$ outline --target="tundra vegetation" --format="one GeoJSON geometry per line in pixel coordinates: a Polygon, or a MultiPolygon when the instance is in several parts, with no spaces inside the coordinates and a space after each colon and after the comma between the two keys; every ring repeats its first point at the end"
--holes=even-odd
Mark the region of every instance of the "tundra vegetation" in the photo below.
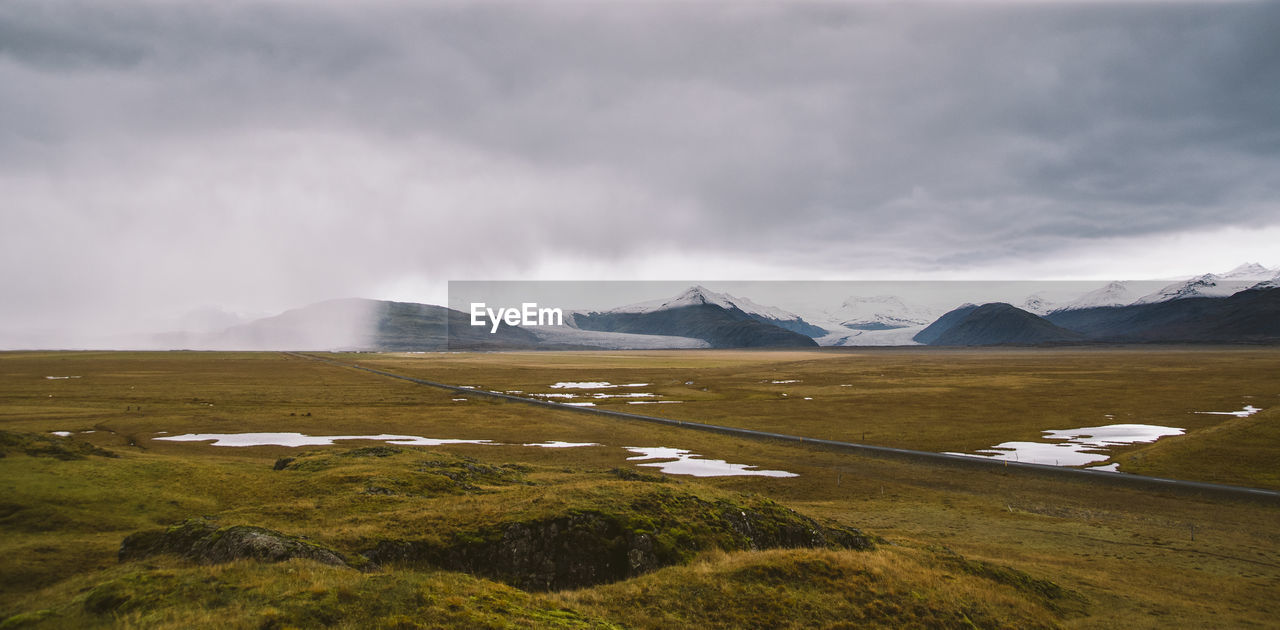
{"type": "MultiPolygon", "coordinates": [[[[1131,488],[1011,472],[878,459],[466,396],[292,355],[273,353],[14,353],[0,353],[0,627],[375,627],[739,628],[744,627],[1067,627],[1268,626],[1280,617],[1280,509],[1275,502],[1131,488]],[[319,435],[407,435],[492,441],[427,447],[358,440],[317,447],[223,447],[154,439],[165,435],[282,431],[319,435]],[[685,477],[640,466],[623,447],[686,448],[708,458],[798,473],[798,477],[685,477]],[[569,448],[524,446],[551,440],[598,445],[569,448]]],[[[1185,428],[1187,434],[1115,450],[1111,461],[1125,472],[1280,489],[1280,431],[1276,424],[1280,351],[1269,348],[1092,348],[1076,350],[518,353],[324,356],[409,376],[503,391],[580,393],[599,406],[765,430],[936,451],[971,451],[1009,440],[1038,439],[1043,431],[1132,421],[1185,428]],[[682,404],[629,406],[626,398],[590,398],[598,390],[550,389],[557,382],[647,383],[642,391],[682,404]],[[1247,403],[1263,410],[1245,417],[1194,413],[1237,410],[1247,403]]]]}

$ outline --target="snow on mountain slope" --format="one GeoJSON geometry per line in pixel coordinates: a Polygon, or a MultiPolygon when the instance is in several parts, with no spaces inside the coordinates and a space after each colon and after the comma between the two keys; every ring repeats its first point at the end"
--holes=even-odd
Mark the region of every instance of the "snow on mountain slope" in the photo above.
{"type": "Polygon", "coordinates": [[[1258,283],[1249,288],[1258,289],[1268,289],[1280,287],[1280,271],[1275,276],[1270,279],[1258,283]]]}
{"type": "Polygon", "coordinates": [[[916,334],[923,329],[926,325],[914,325],[914,326],[877,330],[853,330],[835,331],[825,336],[814,339],[821,346],[899,346],[922,345],[912,339],[916,334]]]}
{"type": "Polygon", "coordinates": [[[1101,288],[1088,292],[1076,299],[1054,308],[1049,312],[1057,312],[1086,309],[1090,308],[1123,306],[1133,303],[1139,296],[1130,282],[1111,282],[1101,288]]]}
{"type": "Polygon", "coordinates": [[[1227,297],[1262,282],[1280,277],[1280,270],[1268,268],[1257,263],[1247,263],[1221,274],[1209,273],[1169,284],[1154,292],[1140,295],[1134,282],[1113,282],[1052,309],[1052,313],[1100,307],[1112,307],[1160,302],[1195,297],[1227,297]]]}
{"type": "Polygon", "coordinates": [[[706,340],[687,337],[664,335],[651,335],[584,330],[569,326],[531,326],[525,328],[536,335],[542,343],[585,346],[619,350],[670,349],[706,348],[711,346],[706,340]]]}
{"type": "Polygon", "coordinates": [[[853,296],[844,301],[840,307],[834,311],[826,313],[819,325],[835,333],[844,334],[845,329],[867,331],[886,330],[925,325],[932,321],[937,314],[931,309],[904,303],[899,297],[888,295],[876,296],[853,296]]]}
{"type": "Polygon", "coordinates": [[[821,336],[827,332],[824,328],[811,324],[799,315],[777,307],[761,305],[749,299],[711,291],[700,285],[696,285],[672,298],[642,302],[605,311],[606,314],[650,314],[678,308],[702,305],[713,305],[729,311],[740,311],[752,319],[812,338],[821,336]]]}
{"type": "Polygon", "coordinates": [[[1040,293],[1036,293],[1027,297],[1020,308],[1029,312],[1042,316],[1055,309],[1055,303],[1048,299],[1040,293]]]}
{"type": "Polygon", "coordinates": [[[1280,275],[1280,268],[1276,269],[1270,269],[1258,263],[1245,263],[1225,273],[1218,276],[1220,279],[1231,280],[1264,280],[1280,275]]]}
{"type": "Polygon", "coordinates": [[[1197,297],[1227,297],[1255,285],[1261,281],[1271,279],[1276,272],[1255,264],[1241,266],[1221,275],[1211,273],[1168,285],[1156,292],[1139,298],[1133,304],[1143,304],[1197,297]]]}
{"type": "Polygon", "coordinates": [[[645,313],[703,304],[711,304],[728,309],[736,308],[750,315],[758,315],[769,319],[786,320],[799,319],[798,315],[775,307],[763,306],[745,298],[740,298],[724,293],[713,292],[700,285],[695,285],[675,297],[649,301],[619,307],[605,311],[612,313],[645,313]]]}

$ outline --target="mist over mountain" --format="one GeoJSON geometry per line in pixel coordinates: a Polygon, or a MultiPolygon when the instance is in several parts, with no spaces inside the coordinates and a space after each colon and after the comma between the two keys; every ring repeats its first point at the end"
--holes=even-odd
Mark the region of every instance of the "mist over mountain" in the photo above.
{"type": "Polygon", "coordinates": [[[170,333],[156,336],[154,343],[161,347],[206,350],[410,351],[532,349],[539,346],[540,339],[529,331],[502,323],[496,333],[489,333],[487,327],[472,327],[468,314],[435,305],[351,298],[326,301],[228,328],[216,333],[170,333]]]}

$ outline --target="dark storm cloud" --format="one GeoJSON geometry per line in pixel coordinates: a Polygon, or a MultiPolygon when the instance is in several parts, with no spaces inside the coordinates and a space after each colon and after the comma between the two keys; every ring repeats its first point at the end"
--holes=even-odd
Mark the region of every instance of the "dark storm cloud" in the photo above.
{"type": "Polygon", "coordinates": [[[829,271],[885,262],[922,269],[1044,255],[1099,238],[1189,231],[1219,225],[1264,226],[1280,224],[1280,79],[1280,4],[912,4],[705,4],[468,3],[433,5],[338,3],[55,2],[18,0],[0,6],[0,164],[6,270],[5,293],[17,296],[0,315],[12,320],[98,295],[103,304],[122,299],[277,305],[369,291],[390,277],[517,276],[530,265],[559,256],[605,261],[657,251],[690,250],[829,271]]]}

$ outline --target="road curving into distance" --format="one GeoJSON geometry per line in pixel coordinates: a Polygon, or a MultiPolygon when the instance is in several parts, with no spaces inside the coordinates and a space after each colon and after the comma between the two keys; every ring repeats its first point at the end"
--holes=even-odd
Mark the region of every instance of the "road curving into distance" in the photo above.
{"type": "Polygon", "coordinates": [[[922,463],[993,470],[998,468],[1008,473],[1060,478],[1089,483],[1096,483],[1147,490],[1158,490],[1220,498],[1241,499],[1280,505],[1280,492],[1265,489],[1153,477],[1124,473],[1037,464],[870,445],[783,434],[695,422],[589,407],[576,406],[469,387],[463,387],[412,377],[304,353],[284,352],[288,356],[326,363],[338,367],[359,370],[386,377],[463,394],[485,397],[558,410],[603,416],[621,420],[647,422],[688,429],[712,432],[758,440],[777,441],[866,456],[906,460],[922,463]]]}

